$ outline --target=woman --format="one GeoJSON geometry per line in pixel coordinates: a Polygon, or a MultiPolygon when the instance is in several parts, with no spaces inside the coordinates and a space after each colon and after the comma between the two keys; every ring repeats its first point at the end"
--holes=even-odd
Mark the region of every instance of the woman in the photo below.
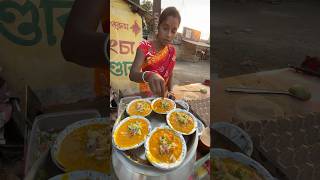
{"type": "Polygon", "coordinates": [[[144,96],[159,96],[163,97],[171,93],[172,89],[172,83],[173,69],[175,65],[175,60],[176,52],[174,47],[171,43],[173,40],[179,27],[181,21],[181,17],[178,11],[175,7],[169,7],[164,9],[159,18],[158,33],[155,40],[151,41],[145,41],[141,42],[137,49],[136,55],[130,71],[130,75],[129,76],[130,80],[139,83],[141,95],[144,96]]]}

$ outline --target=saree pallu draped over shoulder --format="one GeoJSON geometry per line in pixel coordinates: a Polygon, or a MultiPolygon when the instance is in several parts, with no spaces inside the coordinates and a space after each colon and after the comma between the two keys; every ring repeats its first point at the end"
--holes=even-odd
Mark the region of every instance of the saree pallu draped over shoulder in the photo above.
{"type": "MultiPolygon", "coordinates": [[[[145,59],[142,66],[142,71],[151,71],[157,73],[163,77],[165,81],[165,86],[167,91],[169,85],[168,83],[173,71],[176,61],[176,54],[174,46],[170,44],[167,45],[162,49],[158,52],[155,51],[155,48],[153,48],[151,43],[147,41],[142,41],[139,46],[138,48],[144,53],[145,57],[145,59]]],[[[141,95],[149,97],[154,95],[153,94],[148,84],[149,83],[139,83],[139,86],[141,95]]]]}

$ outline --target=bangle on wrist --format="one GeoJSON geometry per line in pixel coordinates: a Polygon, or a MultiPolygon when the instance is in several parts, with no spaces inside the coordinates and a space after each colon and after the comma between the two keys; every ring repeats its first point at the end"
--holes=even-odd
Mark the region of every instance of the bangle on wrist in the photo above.
{"type": "Polygon", "coordinates": [[[147,79],[148,77],[148,73],[150,73],[150,71],[144,71],[142,74],[142,78],[143,82],[147,83],[145,76],[147,73],[147,79]]]}

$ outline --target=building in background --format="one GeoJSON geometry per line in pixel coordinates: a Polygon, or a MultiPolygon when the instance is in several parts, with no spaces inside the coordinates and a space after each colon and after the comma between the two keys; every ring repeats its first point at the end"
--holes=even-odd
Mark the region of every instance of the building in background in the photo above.
{"type": "Polygon", "coordinates": [[[201,32],[192,28],[184,27],[182,33],[177,33],[177,34],[173,42],[176,48],[177,52],[177,60],[189,61],[196,62],[202,60],[209,60],[210,56],[210,47],[209,40],[204,40],[200,39],[201,35],[201,32]]]}
{"type": "Polygon", "coordinates": [[[184,27],[183,30],[182,36],[183,34],[184,39],[198,42],[200,41],[201,33],[200,31],[190,28],[186,27],[184,27]]]}

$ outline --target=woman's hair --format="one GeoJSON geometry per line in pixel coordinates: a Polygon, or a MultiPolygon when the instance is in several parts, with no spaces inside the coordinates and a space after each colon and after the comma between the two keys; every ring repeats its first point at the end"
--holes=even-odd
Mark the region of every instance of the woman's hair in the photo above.
{"type": "Polygon", "coordinates": [[[159,21],[158,26],[164,21],[165,21],[168,16],[172,16],[178,18],[179,22],[179,25],[181,21],[181,17],[179,11],[174,7],[166,7],[168,8],[164,9],[159,18],[159,21]]]}

